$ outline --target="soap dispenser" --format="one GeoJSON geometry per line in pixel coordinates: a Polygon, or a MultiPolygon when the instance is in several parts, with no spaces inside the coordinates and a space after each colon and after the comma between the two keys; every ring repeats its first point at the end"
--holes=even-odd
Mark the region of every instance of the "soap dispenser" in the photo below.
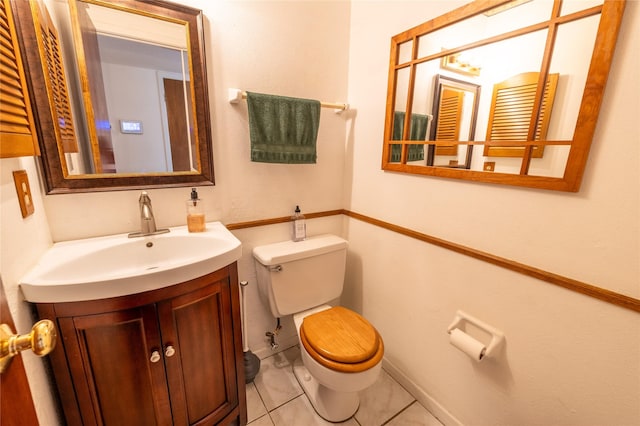
{"type": "Polygon", "coordinates": [[[305,218],[300,209],[297,205],[295,211],[291,219],[292,221],[292,240],[295,242],[302,241],[306,239],[306,223],[305,218]]]}
{"type": "Polygon", "coordinates": [[[202,200],[198,198],[198,194],[196,188],[192,188],[190,198],[187,202],[187,227],[189,232],[204,232],[206,228],[205,221],[205,217],[202,200]]]}

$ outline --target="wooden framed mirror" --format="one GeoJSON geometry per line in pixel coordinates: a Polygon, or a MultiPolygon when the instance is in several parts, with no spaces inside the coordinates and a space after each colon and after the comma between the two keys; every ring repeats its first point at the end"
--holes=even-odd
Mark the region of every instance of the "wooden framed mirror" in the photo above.
{"type": "Polygon", "coordinates": [[[42,154],[44,180],[48,194],[175,186],[214,185],[209,106],[203,38],[203,16],[199,9],[159,0],[69,0],[65,1],[33,0],[29,2],[15,2],[14,7],[19,18],[22,48],[27,61],[30,86],[35,99],[36,119],[42,154]]]}
{"type": "MultiPolygon", "coordinates": [[[[625,0],[513,0],[478,0],[392,37],[382,162],[382,170],[423,175],[573,192],[579,190],[595,128],[625,4],[625,0]],[[436,78],[449,78],[478,88],[478,103],[473,138],[459,136],[453,141],[451,135],[438,134],[434,117],[427,140],[415,138],[411,123],[417,115],[424,114],[433,117],[438,107],[437,103],[429,110],[424,110],[423,99],[436,99],[441,96],[433,82],[436,78]],[[498,87],[525,75],[529,77],[527,84],[498,91],[498,87]],[[439,153],[451,162],[435,161],[439,153]],[[415,153],[429,152],[425,161],[415,153]]],[[[448,96],[458,96],[453,90],[448,96]]]]}
{"type": "Polygon", "coordinates": [[[434,118],[429,140],[436,141],[452,141],[450,145],[429,145],[429,152],[427,162],[428,166],[463,168],[469,168],[473,151],[472,145],[460,145],[457,141],[474,141],[481,86],[439,74],[435,76],[432,114],[434,118]]]}

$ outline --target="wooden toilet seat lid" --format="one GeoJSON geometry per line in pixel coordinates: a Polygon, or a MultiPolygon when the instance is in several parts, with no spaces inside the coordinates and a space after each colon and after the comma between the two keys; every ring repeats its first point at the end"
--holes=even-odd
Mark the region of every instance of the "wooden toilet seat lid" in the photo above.
{"type": "Polygon", "coordinates": [[[306,347],[310,346],[318,355],[334,362],[350,364],[361,363],[374,357],[379,351],[381,347],[381,339],[375,328],[364,318],[357,313],[343,307],[337,306],[305,317],[300,328],[301,337],[306,347]]]}

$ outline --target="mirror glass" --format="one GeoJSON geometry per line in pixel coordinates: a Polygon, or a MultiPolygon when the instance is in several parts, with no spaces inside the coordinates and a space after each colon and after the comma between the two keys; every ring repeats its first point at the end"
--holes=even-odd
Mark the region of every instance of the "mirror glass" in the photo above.
{"type": "Polygon", "coordinates": [[[39,55],[27,54],[28,62],[43,64],[42,82],[32,76],[34,88],[40,85],[50,93],[47,105],[38,102],[41,132],[55,134],[55,144],[42,137],[44,172],[49,193],[161,186],[213,185],[210,121],[203,41],[203,18],[201,10],[163,1],[143,2],[137,1],[63,0],[57,1],[32,2],[33,27],[42,29],[26,39],[37,38],[39,55]],[[66,100],[72,113],[67,119],[55,114],[59,97],[51,95],[54,75],[46,47],[52,42],[49,33],[55,33],[53,41],[59,45],[60,65],[68,93],[66,100]],[[70,143],[59,136],[64,123],[68,128],[73,121],[74,142],[70,143]],[[47,123],[47,112],[52,116],[51,123],[47,123]]]}
{"type": "Polygon", "coordinates": [[[105,173],[148,173],[153,172],[198,171],[198,155],[194,131],[189,71],[190,66],[186,23],[180,23],[95,4],[80,1],[69,3],[74,43],[73,48],[64,51],[82,52],[76,55],[81,86],[89,88],[74,116],[86,118],[75,128],[82,129],[78,153],[67,153],[68,174],[105,173]]]}
{"type": "Polygon", "coordinates": [[[571,191],[578,191],[597,115],[624,6],[624,2],[608,1],[574,1],[516,0],[487,3],[478,0],[392,38],[390,77],[383,151],[383,169],[403,172],[571,191]],[[579,123],[591,123],[585,129],[579,123]],[[417,144],[417,140],[435,142],[417,144]]]}

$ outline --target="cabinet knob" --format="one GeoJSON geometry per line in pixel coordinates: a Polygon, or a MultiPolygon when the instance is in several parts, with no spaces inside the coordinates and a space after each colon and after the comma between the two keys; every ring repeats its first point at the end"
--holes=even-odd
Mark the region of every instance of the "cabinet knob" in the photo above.
{"type": "Polygon", "coordinates": [[[174,354],[175,356],[175,348],[171,345],[167,345],[165,349],[165,356],[168,357],[172,357],[174,354]]]}
{"type": "Polygon", "coordinates": [[[150,360],[153,364],[154,363],[158,362],[161,358],[160,354],[158,350],[154,350],[151,354],[150,360]]]}

